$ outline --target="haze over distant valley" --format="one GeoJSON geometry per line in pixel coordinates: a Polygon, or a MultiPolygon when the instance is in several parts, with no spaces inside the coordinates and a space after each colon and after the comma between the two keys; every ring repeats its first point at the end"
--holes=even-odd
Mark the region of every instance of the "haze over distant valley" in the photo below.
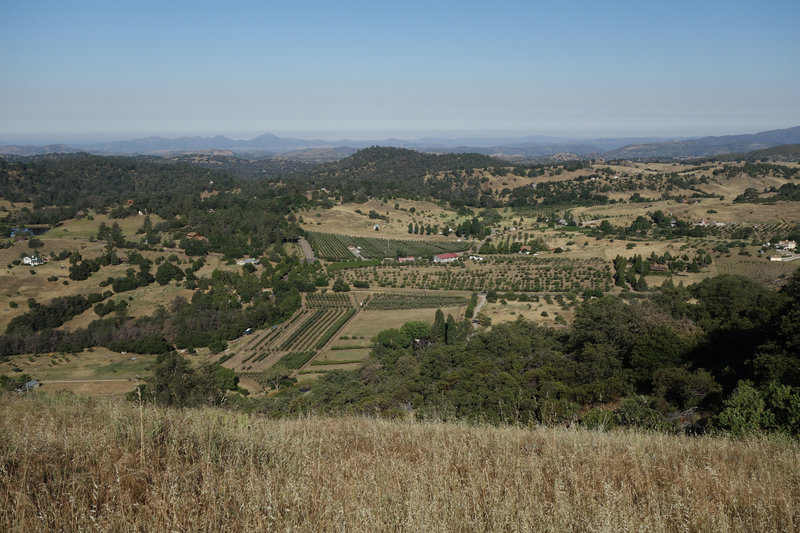
{"type": "Polygon", "coordinates": [[[510,159],[532,159],[559,156],[563,158],[652,159],[687,158],[747,152],[783,145],[800,143],[800,126],[792,128],[734,135],[687,138],[630,137],[612,138],[575,139],[537,135],[522,137],[430,137],[404,140],[395,138],[362,140],[346,139],[335,140],[284,138],[271,134],[265,134],[249,139],[234,139],[223,136],[204,137],[194,136],[171,138],[156,136],[128,140],[35,146],[15,144],[0,146],[0,154],[23,156],[51,153],[67,153],[83,151],[99,154],[136,154],[159,155],[192,152],[201,152],[211,155],[223,155],[230,153],[273,155],[282,154],[300,158],[317,157],[333,160],[352,154],[358,149],[375,145],[408,148],[431,152],[477,153],[510,159]]]}

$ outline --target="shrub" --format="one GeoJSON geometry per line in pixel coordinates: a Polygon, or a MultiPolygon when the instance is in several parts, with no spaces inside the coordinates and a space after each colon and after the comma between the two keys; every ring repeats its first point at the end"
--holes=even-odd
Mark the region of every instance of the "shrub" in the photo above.
{"type": "Polygon", "coordinates": [[[774,424],[773,414],[767,410],[766,404],[760,392],[754,388],[747,382],[741,381],[732,395],[724,402],[722,411],[714,419],[714,424],[717,428],[727,431],[736,436],[743,436],[753,434],[770,427],[774,424]]]}
{"type": "Polygon", "coordinates": [[[614,429],[617,425],[617,419],[614,412],[609,409],[596,407],[592,409],[583,415],[580,419],[580,424],[589,429],[597,429],[601,430],[608,429],[614,429]]]}
{"type": "Polygon", "coordinates": [[[662,427],[664,424],[660,413],[651,407],[649,398],[642,396],[632,396],[624,399],[614,412],[617,423],[624,426],[635,426],[654,429],[662,427]]]}
{"type": "Polygon", "coordinates": [[[220,353],[226,349],[227,345],[226,341],[221,339],[217,339],[209,343],[209,348],[212,354],[216,354],[220,353]]]}

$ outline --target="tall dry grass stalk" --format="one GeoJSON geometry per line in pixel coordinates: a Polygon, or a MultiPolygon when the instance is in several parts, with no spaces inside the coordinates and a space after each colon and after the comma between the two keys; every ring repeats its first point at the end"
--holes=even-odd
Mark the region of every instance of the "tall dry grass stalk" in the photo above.
{"type": "Polygon", "coordinates": [[[638,432],[602,433],[574,429],[482,427],[454,424],[394,422],[353,418],[313,418],[277,421],[220,410],[169,410],[144,407],[143,422],[137,420],[137,406],[75,396],[36,394],[22,398],[0,397],[0,531],[19,531],[613,531],[797,531],[800,527],[800,447],[797,442],[777,438],[734,441],[726,438],[690,438],[638,432]],[[139,460],[145,443],[148,461],[139,460]]]}
{"type": "Polygon", "coordinates": [[[140,432],[140,459],[142,466],[144,463],[144,436],[143,413],[143,402],[141,388],[138,383],[138,378],[137,381],[137,386],[136,390],[138,399],[139,410],[140,432]]]}

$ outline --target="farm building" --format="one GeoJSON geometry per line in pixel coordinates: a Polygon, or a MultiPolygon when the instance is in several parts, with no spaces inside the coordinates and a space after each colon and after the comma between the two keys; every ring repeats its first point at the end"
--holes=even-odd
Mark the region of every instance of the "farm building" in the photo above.
{"type": "Polygon", "coordinates": [[[435,263],[447,263],[455,261],[460,257],[457,253],[445,253],[443,254],[435,255],[433,259],[435,263]]]}
{"type": "Polygon", "coordinates": [[[241,259],[237,260],[237,265],[241,266],[244,265],[249,264],[256,265],[260,265],[261,263],[258,259],[250,258],[243,258],[245,259],[241,259]]]}
{"type": "Polygon", "coordinates": [[[187,239],[200,240],[207,240],[207,238],[201,234],[194,232],[190,232],[186,234],[187,239]]]}
{"type": "Polygon", "coordinates": [[[43,264],[47,261],[39,256],[27,256],[23,258],[23,264],[33,266],[38,266],[43,264]]]}
{"type": "Polygon", "coordinates": [[[414,262],[416,258],[412,257],[401,257],[397,259],[398,262],[403,263],[414,262]]]}

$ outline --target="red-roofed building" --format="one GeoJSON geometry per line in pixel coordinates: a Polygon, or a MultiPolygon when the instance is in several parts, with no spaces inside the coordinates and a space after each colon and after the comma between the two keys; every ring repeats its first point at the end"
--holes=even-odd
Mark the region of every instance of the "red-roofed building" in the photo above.
{"type": "Polygon", "coordinates": [[[445,253],[434,256],[434,263],[447,263],[455,261],[459,258],[459,254],[455,253],[445,253]]]}

